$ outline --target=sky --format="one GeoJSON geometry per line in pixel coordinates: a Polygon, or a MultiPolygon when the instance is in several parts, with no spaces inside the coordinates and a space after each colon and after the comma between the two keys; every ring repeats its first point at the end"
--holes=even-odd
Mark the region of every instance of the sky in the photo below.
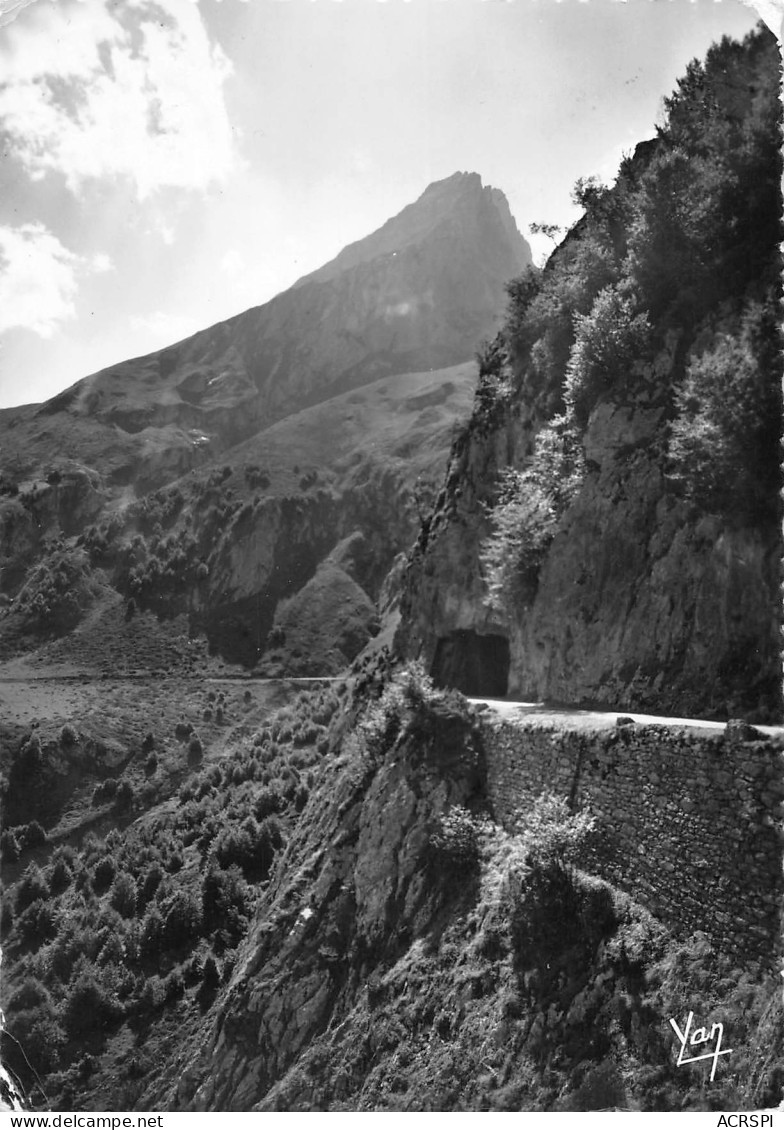
{"type": "Polygon", "coordinates": [[[553,245],[528,231],[530,223],[569,225],[579,217],[570,193],[578,177],[595,175],[611,183],[622,157],[655,131],[663,103],[688,63],[724,34],[741,37],[757,23],[757,11],[739,0],[184,0],[0,0],[0,407],[44,400],[83,376],[130,357],[143,355],[269,299],[416,200],[428,185],[461,169],[504,191],[520,228],[540,262],[553,245]]]}

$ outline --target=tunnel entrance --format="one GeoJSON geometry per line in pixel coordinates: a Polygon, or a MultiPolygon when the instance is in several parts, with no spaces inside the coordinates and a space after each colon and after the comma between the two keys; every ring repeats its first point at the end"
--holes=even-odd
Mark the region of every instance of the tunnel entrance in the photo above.
{"type": "Polygon", "coordinates": [[[438,640],[430,675],[438,687],[452,687],[467,695],[478,697],[504,697],[507,693],[510,661],[509,640],[501,635],[481,635],[472,630],[456,630],[438,640]]]}

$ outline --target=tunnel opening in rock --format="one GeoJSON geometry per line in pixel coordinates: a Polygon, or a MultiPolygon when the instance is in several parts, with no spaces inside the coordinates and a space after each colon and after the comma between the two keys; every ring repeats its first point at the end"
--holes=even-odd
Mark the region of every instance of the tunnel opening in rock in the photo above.
{"type": "Polygon", "coordinates": [[[471,696],[503,697],[507,694],[510,662],[509,640],[504,636],[492,634],[483,635],[471,630],[456,630],[438,639],[434,658],[431,669],[431,676],[438,687],[451,687],[471,696]]]}

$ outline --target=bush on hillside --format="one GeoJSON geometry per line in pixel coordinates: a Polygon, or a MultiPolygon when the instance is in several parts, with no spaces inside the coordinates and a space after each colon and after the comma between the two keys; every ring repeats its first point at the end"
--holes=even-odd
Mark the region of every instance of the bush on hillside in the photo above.
{"type": "Polygon", "coordinates": [[[468,875],[476,870],[479,863],[481,822],[465,808],[461,806],[454,806],[449,811],[437,818],[434,828],[430,836],[430,844],[439,864],[448,871],[468,875]]]}
{"type": "Polygon", "coordinates": [[[566,368],[565,397],[567,411],[578,427],[584,428],[591,411],[600,397],[608,391],[616,395],[628,393],[633,384],[632,367],[635,361],[644,357],[650,338],[650,327],[645,313],[634,313],[635,305],[631,298],[622,296],[617,289],[609,287],[599,293],[588,314],[577,314],[575,338],[566,368]]]}
{"type": "Polygon", "coordinates": [[[781,365],[776,346],[780,340],[773,299],[764,304],[750,303],[737,333],[718,334],[702,354],[692,360],[676,393],[676,418],[672,426],[669,450],[673,478],[687,495],[709,511],[737,513],[750,522],[761,513],[774,512],[780,479],[778,442],[781,407],[779,377],[781,365]]]}

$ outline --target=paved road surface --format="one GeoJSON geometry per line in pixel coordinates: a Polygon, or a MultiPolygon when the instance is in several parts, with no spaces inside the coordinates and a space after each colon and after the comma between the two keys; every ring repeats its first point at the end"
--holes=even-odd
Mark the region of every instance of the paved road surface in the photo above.
{"type": "MultiPolygon", "coordinates": [[[[548,725],[556,723],[567,724],[577,729],[614,728],[619,717],[630,718],[639,724],[719,731],[723,730],[726,722],[645,714],[629,711],[597,711],[577,708],[548,706],[542,703],[523,702],[486,698],[468,698],[474,706],[485,706],[502,717],[513,717],[548,725]]],[[[784,736],[784,726],[773,726],[759,725],[754,728],[770,736],[784,736]]]]}

